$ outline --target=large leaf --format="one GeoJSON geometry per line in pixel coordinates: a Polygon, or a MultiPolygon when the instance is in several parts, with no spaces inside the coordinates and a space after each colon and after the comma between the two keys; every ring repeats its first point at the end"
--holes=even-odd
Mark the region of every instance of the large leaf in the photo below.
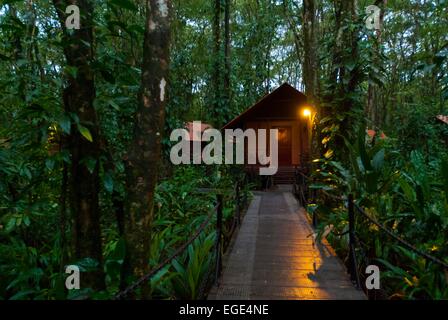
{"type": "Polygon", "coordinates": [[[405,198],[409,203],[412,207],[417,217],[422,218],[423,216],[423,209],[420,204],[417,200],[417,196],[416,192],[408,181],[405,180],[404,176],[403,176],[398,179],[398,182],[400,186],[403,191],[405,198]]]}
{"type": "Polygon", "coordinates": [[[16,294],[9,299],[11,300],[24,300],[32,294],[36,292],[36,291],[32,289],[27,289],[29,290],[20,291],[16,294]]]}
{"type": "Polygon", "coordinates": [[[363,129],[360,129],[358,133],[358,149],[361,160],[363,165],[366,170],[373,170],[370,159],[367,152],[365,144],[365,133],[363,129]]]}
{"type": "Polygon", "coordinates": [[[64,115],[60,120],[59,123],[60,126],[65,133],[70,134],[71,124],[71,120],[69,116],[64,115]]]}
{"type": "Polygon", "coordinates": [[[113,192],[114,184],[112,176],[109,172],[104,175],[104,186],[107,191],[107,192],[111,193],[113,192]]]}
{"type": "Polygon", "coordinates": [[[79,131],[82,135],[82,136],[88,140],[88,141],[93,142],[93,139],[91,134],[88,128],[85,127],[79,124],[78,127],[79,131]]]}
{"type": "Polygon", "coordinates": [[[379,171],[381,170],[384,164],[385,153],[385,149],[380,149],[375,155],[372,160],[372,165],[374,170],[378,172],[379,171]]]}
{"type": "Polygon", "coordinates": [[[363,178],[362,177],[357,155],[355,148],[351,145],[349,141],[344,137],[344,141],[346,146],[349,151],[350,152],[348,152],[352,170],[354,171],[356,179],[359,181],[363,178]]]}
{"type": "Polygon", "coordinates": [[[400,179],[398,179],[399,184],[404,193],[405,197],[409,202],[413,202],[416,200],[416,196],[412,187],[403,177],[400,177],[400,179]]]}

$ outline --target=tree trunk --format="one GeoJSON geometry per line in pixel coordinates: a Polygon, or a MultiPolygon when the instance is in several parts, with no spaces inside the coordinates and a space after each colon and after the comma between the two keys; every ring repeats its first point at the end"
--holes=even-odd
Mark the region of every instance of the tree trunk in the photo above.
{"type": "MultiPolygon", "coordinates": [[[[305,92],[307,96],[309,103],[315,107],[317,112],[317,119],[322,118],[319,101],[319,75],[317,41],[317,26],[318,22],[316,20],[317,8],[314,0],[303,0],[303,23],[304,45],[303,74],[303,79],[305,87],[305,92]]],[[[312,125],[313,134],[311,136],[311,153],[310,155],[312,159],[319,158],[322,153],[321,147],[322,135],[319,126],[314,126],[314,122],[312,125]]]]}
{"type": "MultiPolygon", "coordinates": [[[[231,110],[231,105],[230,107],[231,101],[231,42],[230,19],[230,12],[231,0],[225,0],[225,8],[224,21],[225,29],[224,34],[225,32],[224,38],[225,36],[224,43],[224,60],[225,64],[224,81],[224,89],[225,101],[227,110],[231,110]]],[[[227,120],[229,119],[224,119],[227,120]]]]}
{"type": "Polygon", "coordinates": [[[93,104],[95,96],[94,74],[90,66],[94,59],[93,15],[94,3],[88,0],[72,0],[68,1],[52,0],[57,11],[62,28],[65,30],[65,10],[68,5],[75,4],[79,7],[81,14],[81,29],[73,31],[72,36],[64,31],[64,52],[68,66],[76,69],[76,75],[68,75],[68,85],[64,90],[63,96],[65,111],[76,115],[79,119],[79,124],[72,124],[71,133],[67,138],[67,146],[71,155],[69,186],[69,203],[74,222],[74,235],[75,255],[76,259],[91,258],[99,263],[97,271],[86,273],[82,278],[82,286],[100,289],[105,287],[102,263],[102,252],[99,203],[98,195],[99,191],[99,141],[97,117],[93,104]],[[83,127],[88,130],[92,138],[92,142],[86,138],[86,131],[83,127]],[[84,136],[80,133],[83,128],[84,136]]]}
{"type": "MultiPolygon", "coordinates": [[[[168,74],[170,35],[171,0],[146,0],[146,7],[147,15],[143,51],[143,59],[141,85],[139,96],[139,106],[135,117],[136,121],[133,134],[133,138],[126,161],[127,185],[127,195],[125,227],[126,255],[124,267],[124,275],[140,277],[149,271],[149,259],[151,234],[150,230],[153,217],[153,210],[154,190],[156,185],[158,168],[161,155],[161,143],[164,126],[166,95],[166,87],[168,74]]],[[[148,287],[143,287],[143,297],[148,297],[148,287]]]]}
{"type": "Polygon", "coordinates": [[[303,79],[305,86],[307,96],[311,102],[316,103],[318,84],[318,77],[317,58],[318,56],[316,48],[316,23],[315,19],[316,15],[316,8],[314,0],[303,0],[303,22],[304,44],[304,53],[305,51],[303,67],[303,79]]]}
{"type": "MultiPolygon", "coordinates": [[[[382,113],[388,111],[384,108],[381,108],[379,98],[379,89],[378,85],[372,81],[369,81],[367,96],[367,100],[366,113],[371,125],[372,125],[372,129],[378,130],[377,129],[382,126],[383,120],[385,117],[382,113]]],[[[377,38],[373,40],[375,41],[372,54],[372,62],[377,65],[381,64],[380,53],[381,53],[382,33],[382,29],[384,18],[384,11],[387,4],[387,0],[378,0],[374,3],[381,8],[380,18],[379,25],[380,29],[375,31],[377,38]]]]}
{"type": "Polygon", "coordinates": [[[67,228],[67,205],[66,207],[67,195],[68,173],[67,165],[64,161],[63,165],[61,187],[59,201],[59,210],[60,218],[59,216],[60,248],[59,246],[60,254],[60,272],[62,273],[64,272],[64,268],[68,260],[67,243],[66,233],[69,228],[67,228]]]}
{"type": "Polygon", "coordinates": [[[213,115],[212,120],[216,127],[220,125],[222,121],[222,104],[221,106],[222,98],[222,91],[223,89],[221,79],[222,70],[222,66],[221,39],[221,21],[222,11],[221,0],[215,0],[214,4],[214,8],[213,25],[212,27],[214,47],[213,52],[213,66],[212,79],[212,83],[213,111],[213,115]]]}
{"type": "Polygon", "coordinates": [[[340,128],[340,135],[335,136],[335,143],[334,148],[342,161],[347,160],[344,141],[342,137],[352,138],[356,117],[360,113],[358,108],[363,107],[359,103],[360,98],[356,96],[357,90],[361,77],[360,73],[362,69],[359,64],[358,39],[360,28],[356,9],[357,4],[357,0],[335,0],[334,4],[336,37],[334,45],[330,81],[331,89],[329,93],[325,98],[325,104],[333,108],[324,110],[325,116],[330,115],[335,119],[340,118],[337,121],[340,128]]]}

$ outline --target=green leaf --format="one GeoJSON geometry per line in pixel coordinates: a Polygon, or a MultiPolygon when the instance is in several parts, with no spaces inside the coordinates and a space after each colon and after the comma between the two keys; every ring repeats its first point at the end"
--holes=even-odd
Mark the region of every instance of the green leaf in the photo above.
{"type": "Polygon", "coordinates": [[[110,106],[114,108],[116,111],[120,111],[120,109],[119,105],[114,102],[113,100],[110,100],[108,101],[110,106]]]}
{"type": "Polygon", "coordinates": [[[27,289],[29,290],[20,291],[16,294],[9,299],[11,300],[25,300],[27,297],[35,292],[35,290],[31,289],[27,289]]]}
{"type": "Polygon", "coordinates": [[[78,127],[79,131],[82,135],[82,136],[88,140],[88,141],[93,142],[93,139],[91,134],[88,128],[85,127],[79,124],[78,127]]]}
{"type": "Polygon", "coordinates": [[[20,172],[22,176],[26,176],[27,178],[31,180],[32,178],[32,174],[30,170],[26,167],[25,167],[21,169],[20,172]]]}
{"type": "Polygon", "coordinates": [[[356,62],[355,61],[351,61],[345,64],[346,67],[350,72],[354,70],[356,66],[356,62]]]}
{"type": "Polygon", "coordinates": [[[68,300],[86,300],[94,293],[92,289],[90,288],[84,288],[86,289],[74,290],[69,290],[67,297],[68,300]]]}
{"type": "Polygon", "coordinates": [[[134,11],[138,11],[138,9],[136,5],[132,2],[129,0],[111,0],[111,2],[112,4],[122,8],[134,11]]]}
{"type": "Polygon", "coordinates": [[[417,201],[417,197],[416,193],[410,183],[407,182],[404,178],[405,177],[401,177],[397,180],[400,186],[403,191],[405,198],[410,204],[412,207],[417,217],[422,218],[423,216],[423,210],[420,206],[420,205],[417,201]]]}
{"type": "Polygon", "coordinates": [[[106,173],[104,177],[104,186],[107,191],[107,192],[112,193],[113,191],[114,183],[112,177],[110,173],[106,173]]]}
{"type": "Polygon", "coordinates": [[[365,143],[365,134],[364,129],[361,128],[359,131],[358,136],[358,146],[359,152],[362,162],[363,165],[366,170],[371,170],[373,169],[371,165],[370,159],[367,153],[365,143]]]}
{"type": "Polygon", "coordinates": [[[31,222],[29,217],[28,216],[24,216],[23,219],[23,221],[26,226],[30,226],[31,222]]]}
{"type": "Polygon", "coordinates": [[[406,199],[410,202],[414,202],[416,198],[413,188],[411,186],[404,178],[400,178],[398,181],[400,186],[404,193],[406,199]]]}
{"type": "Polygon", "coordinates": [[[408,276],[408,273],[404,270],[400,268],[393,265],[386,260],[377,258],[375,260],[381,263],[394,273],[395,275],[403,277],[406,276],[408,276]]]}
{"type": "Polygon", "coordinates": [[[14,218],[12,218],[7,222],[5,230],[7,231],[5,232],[9,232],[11,231],[15,228],[16,224],[16,218],[12,217],[14,218]]]}
{"type": "Polygon", "coordinates": [[[18,217],[17,215],[16,222],[16,226],[19,227],[21,226],[22,221],[22,217],[20,214],[18,217]]]}
{"type": "Polygon", "coordinates": [[[71,118],[72,118],[75,123],[75,124],[79,125],[80,121],[79,116],[75,113],[70,113],[71,118]]]}
{"type": "Polygon", "coordinates": [[[375,238],[375,253],[377,257],[381,257],[382,255],[382,247],[380,242],[378,238],[375,238]]]}
{"type": "Polygon", "coordinates": [[[124,260],[126,251],[126,247],[125,242],[123,238],[120,238],[117,242],[114,250],[112,254],[113,259],[121,262],[124,260]]]}
{"type": "Polygon", "coordinates": [[[74,265],[78,266],[81,272],[90,272],[98,270],[99,265],[98,261],[92,258],[85,258],[76,262],[74,265]]]}
{"type": "Polygon", "coordinates": [[[97,160],[91,157],[87,157],[83,159],[82,158],[81,163],[85,165],[91,174],[94,172],[97,161],[97,160]]]}
{"type": "Polygon", "coordinates": [[[59,122],[59,124],[62,129],[66,134],[70,134],[71,128],[71,120],[69,116],[64,115],[59,122]]]}
{"type": "Polygon", "coordinates": [[[382,168],[384,164],[385,153],[385,149],[382,149],[376,153],[372,160],[372,165],[375,171],[380,171],[382,168]]]}
{"type": "Polygon", "coordinates": [[[55,163],[54,159],[46,159],[45,163],[48,170],[53,170],[55,163]]]}
{"type": "Polygon", "coordinates": [[[183,275],[186,271],[182,266],[177,260],[178,259],[174,259],[172,262],[173,267],[175,268],[177,272],[183,275]]]}
{"type": "Polygon", "coordinates": [[[351,166],[354,172],[357,179],[361,179],[361,171],[358,164],[356,152],[354,148],[346,138],[344,136],[344,141],[346,146],[349,151],[348,153],[349,155],[351,166]]]}

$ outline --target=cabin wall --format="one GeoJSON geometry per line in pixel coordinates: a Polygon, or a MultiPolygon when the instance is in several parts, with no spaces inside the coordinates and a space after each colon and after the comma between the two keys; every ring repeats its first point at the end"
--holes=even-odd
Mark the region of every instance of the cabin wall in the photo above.
{"type": "MultiPolygon", "coordinates": [[[[269,130],[275,127],[291,127],[291,161],[286,165],[300,166],[301,154],[309,155],[309,148],[308,129],[306,121],[296,120],[261,120],[259,121],[249,121],[244,124],[244,129],[248,129],[250,128],[258,131],[258,129],[264,129],[269,130]]],[[[269,148],[269,133],[268,135],[267,148],[269,148]]],[[[247,160],[247,146],[245,149],[247,160]]]]}

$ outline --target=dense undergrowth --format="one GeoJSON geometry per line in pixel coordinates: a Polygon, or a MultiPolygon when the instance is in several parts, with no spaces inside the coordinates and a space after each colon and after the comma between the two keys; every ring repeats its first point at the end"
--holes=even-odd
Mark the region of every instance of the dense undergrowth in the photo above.
{"type": "MultiPolygon", "coordinates": [[[[355,141],[345,140],[350,159],[347,164],[326,159],[315,160],[316,167],[313,176],[316,181],[310,188],[318,189],[319,201],[309,206],[309,212],[315,212],[319,218],[319,231],[321,235],[333,225],[333,231],[327,236],[342,257],[348,259],[348,216],[346,203],[331,196],[345,196],[352,194],[357,204],[366,210],[367,214],[419,249],[448,263],[448,152],[438,140],[429,141],[433,148],[431,153],[426,153],[427,148],[417,148],[408,152],[399,148],[400,143],[399,139],[387,138],[372,141],[361,132],[355,141]]],[[[372,264],[379,266],[381,271],[381,288],[388,298],[425,299],[448,299],[448,270],[420,256],[411,250],[398,243],[358,213],[356,217],[357,255],[360,275],[365,275],[365,267],[372,264]]]]}
{"type": "MultiPolygon", "coordinates": [[[[3,216],[0,225],[0,299],[78,299],[82,298],[105,299],[110,298],[119,291],[121,269],[125,253],[124,240],[120,237],[117,227],[107,219],[103,219],[103,231],[104,272],[106,276],[107,289],[100,292],[85,288],[68,292],[65,288],[65,267],[61,266],[60,233],[50,231],[58,223],[57,208],[58,204],[49,202],[45,209],[53,210],[53,214],[42,215],[37,207],[27,209],[31,217],[25,214],[11,214],[3,216]]],[[[199,192],[197,188],[213,188],[225,190],[223,214],[224,235],[228,232],[233,223],[235,204],[233,192],[234,180],[231,174],[211,172],[206,176],[204,168],[186,167],[178,167],[172,177],[163,181],[157,186],[154,221],[152,226],[151,257],[149,263],[151,267],[155,267],[182,245],[193,235],[216,205],[216,192],[199,192]]],[[[195,299],[204,294],[208,284],[206,280],[214,270],[216,231],[216,214],[212,214],[211,220],[204,232],[189,246],[187,250],[153,277],[151,281],[151,297],[159,299],[195,299]]],[[[93,271],[97,265],[95,260],[70,261],[81,267],[81,271],[93,271]]],[[[244,193],[248,194],[248,189],[242,189],[244,193]]]]}

